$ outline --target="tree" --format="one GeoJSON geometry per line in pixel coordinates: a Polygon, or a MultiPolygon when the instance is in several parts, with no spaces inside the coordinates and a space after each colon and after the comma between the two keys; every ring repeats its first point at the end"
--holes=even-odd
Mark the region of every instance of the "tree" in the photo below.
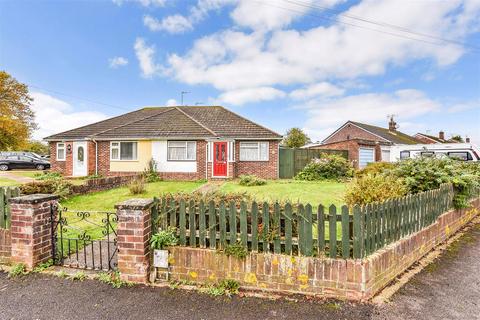
{"type": "Polygon", "coordinates": [[[19,82],[5,71],[0,71],[0,150],[14,150],[26,147],[31,133],[38,127],[34,121],[34,113],[31,108],[31,103],[33,100],[29,95],[28,88],[26,85],[19,82]]]}
{"type": "Polygon", "coordinates": [[[452,136],[450,139],[459,143],[463,143],[464,141],[464,139],[459,135],[454,135],[456,136],[452,136]]]}
{"type": "Polygon", "coordinates": [[[37,141],[31,140],[33,141],[29,141],[25,149],[23,150],[36,153],[40,155],[48,155],[50,151],[48,145],[39,141],[37,141]]]}
{"type": "Polygon", "coordinates": [[[302,129],[298,128],[290,128],[292,129],[288,130],[283,140],[282,144],[291,148],[296,148],[301,147],[311,142],[310,138],[304,133],[302,129]]]}

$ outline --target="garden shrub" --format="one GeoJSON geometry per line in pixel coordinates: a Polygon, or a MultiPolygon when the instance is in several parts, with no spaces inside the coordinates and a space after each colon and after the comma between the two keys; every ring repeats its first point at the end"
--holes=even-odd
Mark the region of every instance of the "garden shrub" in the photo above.
{"type": "Polygon", "coordinates": [[[341,180],[352,176],[354,171],[353,167],[348,161],[348,160],[341,156],[332,154],[322,154],[319,159],[313,159],[302,171],[298,173],[295,179],[300,180],[304,180],[311,181],[328,179],[337,180],[341,180]]]}
{"type": "Polygon", "coordinates": [[[36,180],[46,180],[61,179],[63,178],[61,173],[53,171],[47,172],[48,171],[43,171],[45,172],[37,173],[34,175],[36,180]]]}
{"type": "Polygon", "coordinates": [[[364,205],[375,202],[382,202],[389,199],[405,196],[408,192],[408,188],[403,180],[393,176],[377,174],[368,174],[356,178],[349,184],[346,191],[345,200],[348,205],[364,205]]]}
{"type": "Polygon", "coordinates": [[[243,186],[259,186],[264,185],[268,182],[264,179],[258,178],[257,176],[253,175],[241,175],[239,180],[239,184],[243,186]]]}
{"type": "Polygon", "coordinates": [[[146,192],[146,187],[143,178],[135,178],[130,182],[128,186],[131,194],[134,195],[141,194],[146,192]]]}
{"type": "Polygon", "coordinates": [[[143,171],[142,175],[146,182],[149,183],[156,182],[161,180],[160,176],[158,174],[157,170],[157,166],[156,162],[152,157],[148,163],[148,164],[144,171],[143,171]]]}
{"type": "Polygon", "coordinates": [[[174,200],[178,203],[182,199],[189,203],[192,199],[196,203],[203,201],[206,205],[213,200],[217,204],[223,201],[226,203],[233,201],[238,205],[243,201],[248,203],[254,200],[249,194],[245,193],[234,192],[226,194],[220,191],[212,191],[204,193],[196,191],[198,192],[186,193],[187,192],[172,193],[165,193],[161,195],[162,198],[166,198],[168,200],[174,200]]]}
{"type": "Polygon", "coordinates": [[[158,249],[162,250],[166,247],[170,246],[174,246],[176,245],[178,240],[176,234],[176,228],[172,227],[167,228],[169,229],[159,231],[151,237],[150,244],[152,249],[158,249]]]}
{"type": "Polygon", "coordinates": [[[371,174],[373,175],[382,174],[389,170],[391,170],[396,167],[394,163],[386,162],[373,162],[368,164],[365,168],[358,170],[355,173],[355,177],[359,178],[365,175],[371,174]]]}
{"type": "Polygon", "coordinates": [[[32,182],[24,184],[19,187],[22,194],[26,195],[31,194],[41,193],[46,194],[54,194],[58,195],[63,198],[68,197],[71,193],[72,188],[73,184],[65,180],[61,179],[52,179],[50,180],[46,180],[38,182],[32,182]]]}

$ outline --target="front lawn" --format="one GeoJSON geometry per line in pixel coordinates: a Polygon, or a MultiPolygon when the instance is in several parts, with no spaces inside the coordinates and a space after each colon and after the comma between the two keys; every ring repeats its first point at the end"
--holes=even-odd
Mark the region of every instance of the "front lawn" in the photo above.
{"type": "Polygon", "coordinates": [[[332,203],[338,206],[345,204],[343,198],[347,184],[333,181],[317,181],[279,180],[271,181],[266,182],[268,184],[261,186],[240,186],[237,181],[230,181],[225,183],[220,187],[220,191],[227,193],[237,192],[249,194],[258,201],[267,201],[272,202],[277,200],[282,201],[289,201],[293,203],[299,202],[305,204],[310,203],[313,207],[322,204],[329,207],[332,203]]]}
{"type": "Polygon", "coordinates": [[[66,200],[61,201],[62,206],[72,210],[109,211],[114,211],[114,205],[122,201],[133,198],[152,198],[155,196],[159,197],[162,193],[191,192],[201,186],[203,182],[168,181],[167,181],[159,181],[161,182],[150,183],[146,185],[147,192],[139,195],[132,195],[127,187],[122,187],[109,190],[74,196],[66,200]]]}
{"type": "Polygon", "coordinates": [[[11,186],[16,186],[20,184],[20,183],[14,180],[2,177],[0,177],[0,187],[11,186]]]}

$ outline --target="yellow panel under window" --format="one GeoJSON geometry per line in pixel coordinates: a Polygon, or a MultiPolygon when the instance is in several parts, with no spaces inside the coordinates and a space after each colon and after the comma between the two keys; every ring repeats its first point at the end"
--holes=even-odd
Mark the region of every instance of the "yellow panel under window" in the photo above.
{"type": "Polygon", "coordinates": [[[147,167],[148,163],[152,157],[152,141],[138,141],[137,150],[137,156],[138,154],[137,160],[119,161],[110,160],[110,172],[141,172],[147,167]]]}

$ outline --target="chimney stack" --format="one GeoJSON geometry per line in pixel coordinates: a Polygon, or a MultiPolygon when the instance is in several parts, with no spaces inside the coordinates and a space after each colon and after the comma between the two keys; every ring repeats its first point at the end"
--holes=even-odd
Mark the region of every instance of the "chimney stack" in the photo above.
{"type": "Polygon", "coordinates": [[[468,143],[470,143],[470,138],[468,137],[467,136],[465,142],[468,143]]]}
{"type": "Polygon", "coordinates": [[[443,131],[440,131],[439,134],[439,139],[444,140],[445,140],[445,135],[443,131]]]}
{"type": "Polygon", "coordinates": [[[389,131],[396,131],[397,127],[397,123],[394,120],[393,116],[390,117],[389,126],[389,131]]]}

